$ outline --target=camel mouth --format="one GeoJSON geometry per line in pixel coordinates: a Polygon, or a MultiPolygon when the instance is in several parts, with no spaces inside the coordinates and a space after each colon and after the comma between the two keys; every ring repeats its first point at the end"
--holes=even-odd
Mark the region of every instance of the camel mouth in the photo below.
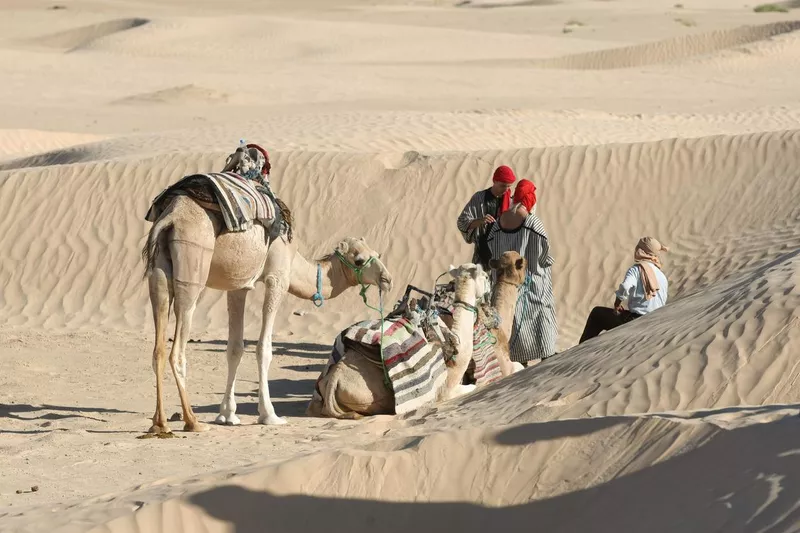
{"type": "Polygon", "coordinates": [[[382,292],[388,292],[392,290],[393,284],[391,279],[384,277],[380,277],[378,285],[382,292]]]}

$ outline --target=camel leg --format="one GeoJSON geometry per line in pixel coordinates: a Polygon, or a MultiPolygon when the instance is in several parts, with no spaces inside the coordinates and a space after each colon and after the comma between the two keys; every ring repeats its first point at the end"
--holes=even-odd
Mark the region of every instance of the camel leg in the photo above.
{"type": "Polygon", "coordinates": [[[163,392],[162,387],[166,358],[167,329],[169,317],[169,309],[172,302],[172,287],[170,281],[171,273],[169,263],[162,254],[156,258],[156,263],[148,277],[149,293],[152,306],[155,329],[155,345],[153,353],[153,368],[156,378],[156,392],[157,396],[156,409],[153,419],[153,424],[149,431],[151,433],[170,433],[163,401],[163,392]]]}
{"type": "Polygon", "coordinates": [[[220,406],[220,413],[216,420],[217,424],[239,425],[241,420],[236,416],[235,387],[236,374],[244,352],[244,313],[248,290],[240,290],[227,292],[227,299],[229,323],[229,333],[227,347],[227,354],[228,374],[226,391],[220,406]]]}
{"type": "Polygon", "coordinates": [[[273,357],[272,338],[275,319],[280,305],[289,287],[291,267],[291,255],[288,248],[281,239],[277,239],[270,247],[265,268],[265,297],[262,312],[262,325],[257,348],[257,357],[259,376],[259,424],[274,425],[286,424],[286,420],[277,416],[270,398],[268,379],[269,367],[273,357]]]}
{"type": "Polygon", "coordinates": [[[174,339],[169,358],[169,362],[176,381],[182,407],[184,426],[184,431],[196,432],[209,430],[207,425],[199,423],[192,409],[178,362],[185,358],[185,351],[191,328],[192,319],[201,290],[203,286],[193,283],[174,281],[176,326],[174,339]]]}
{"type": "Polygon", "coordinates": [[[186,228],[176,224],[173,228],[173,239],[169,245],[169,255],[172,260],[174,304],[176,321],[174,337],[169,359],[180,397],[185,431],[207,431],[209,426],[199,423],[191,407],[185,383],[185,373],[182,367],[185,363],[187,342],[189,338],[193,316],[199,297],[203,290],[208,279],[213,252],[214,238],[213,231],[203,232],[194,227],[186,228]]]}
{"type": "MultiPolygon", "coordinates": [[[[179,378],[184,388],[188,387],[187,386],[187,377],[188,379],[187,366],[186,352],[185,349],[179,352],[178,355],[177,366],[179,378]]],[[[196,302],[201,297],[205,290],[205,287],[203,286],[200,291],[197,297],[196,302]]],[[[188,342],[190,331],[187,331],[187,335],[186,339],[188,342]]]]}

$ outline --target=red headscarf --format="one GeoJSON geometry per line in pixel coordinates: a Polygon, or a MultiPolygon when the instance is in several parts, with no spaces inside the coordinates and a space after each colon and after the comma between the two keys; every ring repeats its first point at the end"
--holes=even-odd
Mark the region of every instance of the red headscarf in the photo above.
{"type": "MultiPolygon", "coordinates": [[[[511,184],[517,179],[512,169],[508,166],[502,165],[495,170],[493,177],[493,182],[497,182],[511,184]]],[[[502,198],[499,215],[501,214],[509,209],[511,197],[511,190],[506,190],[502,198]]]]}
{"type": "Polygon", "coordinates": [[[536,202],[536,188],[533,182],[523,178],[517,185],[514,194],[514,200],[516,203],[520,203],[525,206],[529,213],[531,211],[536,202]]]}

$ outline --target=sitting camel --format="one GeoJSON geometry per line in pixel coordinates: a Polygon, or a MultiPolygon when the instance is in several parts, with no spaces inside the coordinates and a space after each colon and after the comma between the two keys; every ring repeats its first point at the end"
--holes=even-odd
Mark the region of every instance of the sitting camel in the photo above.
{"type": "Polygon", "coordinates": [[[205,287],[227,292],[229,330],[227,351],[228,377],[226,392],[217,422],[238,425],[234,395],[235,376],[244,350],[243,319],[247,292],[252,289],[254,278],[263,281],[266,287],[263,305],[262,324],[256,353],[259,369],[259,424],[284,424],[285,420],[277,416],[270,399],[268,384],[268,370],[273,357],[272,334],[278,308],[287,291],[304,298],[320,294],[325,298],[333,298],[347,288],[358,285],[377,285],[381,291],[391,291],[391,276],[377,254],[361,239],[347,238],[340,242],[334,253],[318,262],[316,268],[308,263],[287,240],[285,234],[268,241],[263,225],[256,224],[242,232],[227,232],[220,213],[186,196],[176,196],[168,204],[151,227],[143,252],[155,325],[155,345],[153,355],[157,400],[151,433],[169,433],[163,399],[162,380],[166,359],[167,327],[170,307],[174,304],[176,320],[174,341],[168,358],[180,396],[185,431],[205,431],[209,427],[198,422],[186,393],[186,345],[197,300],[205,287]]]}
{"type": "MultiPolygon", "coordinates": [[[[394,395],[385,383],[384,371],[380,362],[376,363],[353,347],[347,347],[341,359],[329,368],[327,372],[317,384],[322,401],[312,400],[306,412],[311,416],[322,416],[354,419],[365,415],[394,414],[394,395]]],[[[473,343],[473,329],[478,311],[475,303],[490,292],[489,278],[480,265],[468,263],[456,268],[451,266],[450,273],[455,279],[455,305],[451,330],[458,342],[454,360],[446,368],[446,379],[436,394],[436,402],[444,401],[471,392],[476,386],[461,384],[462,378],[472,357],[473,343]]]]}
{"type": "MultiPolygon", "coordinates": [[[[495,273],[496,279],[493,290],[491,303],[485,303],[478,306],[479,314],[479,320],[485,324],[494,340],[494,354],[499,364],[501,375],[505,377],[523,369],[523,364],[510,360],[509,342],[514,316],[519,287],[525,281],[526,273],[526,260],[515,251],[507,251],[498,260],[494,259],[490,260],[489,266],[495,273]],[[501,322],[499,327],[495,324],[492,316],[496,310],[501,322]]],[[[474,369],[474,361],[471,361],[465,376],[465,383],[476,383],[472,373],[474,369]]],[[[449,328],[452,323],[452,317],[445,314],[440,316],[444,324],[449,328]]]]}

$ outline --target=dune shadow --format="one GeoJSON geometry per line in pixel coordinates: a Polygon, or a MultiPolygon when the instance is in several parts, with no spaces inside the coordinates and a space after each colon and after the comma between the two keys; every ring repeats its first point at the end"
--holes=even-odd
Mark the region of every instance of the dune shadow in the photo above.
{"type": "MultiPolygon", "coordinates": [[[[234,533],[257,533],[265,530],[264,516],[269,516],[269,532],[300,533],[319,529],[354,532],[371,531],[378,527],[383,532],[451,530],[463,533],[481,533],[494,529],[517,532],[536,530],[552,532],[579,532],[612,533],[645,531],[655,533],[723,531],[730,532],[795,531],[800,514],[800,420],[793,417],[775,422],[716,432],[705,444],[652,466],[589,488],[523,504],[504,507],[489,507],[467,502],[398,502],[299,495],[281,496],[233,485],[219,487],[189,496],[187,500],[218,520],[227,522],[234,533]]],[[[388,462],[367,481],[379,488],[396,473],[388,462]]],[[[597,428],[595,420],[572,421],[564,434],[590,434],[592,430],[577,428],[582,424],[597,428]]],[[[426,493],[425,499],[445,496],[426,493]]]]}
{"type": "MultiPolygon", "coordinates": [[[[135,411],[120,410],[116,409],[70,406],[60,406],[44,404],[38,406],[26,404],[0,404],[0,419],[4,418],[31,423],[43,427],[42,421],[51,421],[77,418],[99,422],[107,423],[109,420],[96,416],[91,416],[87,413],[137,414],[135,411]]],[[[19,430],[0,429],[0,434],[41,434],[56,431],[67,431],[63,428],[52,427],[43,429],[19,430]]]]}
{"type": "Polygon", "coordinates": [[[614,426],[630,422],[630,418],[619,416],[617,417],[603,417],[579,419],[557,420],[516,426],[498,433],[495,438],[498,444],[510,446],[517,446],[531,444],[542,441],[565,438],[585,436],[614,426]]]}

